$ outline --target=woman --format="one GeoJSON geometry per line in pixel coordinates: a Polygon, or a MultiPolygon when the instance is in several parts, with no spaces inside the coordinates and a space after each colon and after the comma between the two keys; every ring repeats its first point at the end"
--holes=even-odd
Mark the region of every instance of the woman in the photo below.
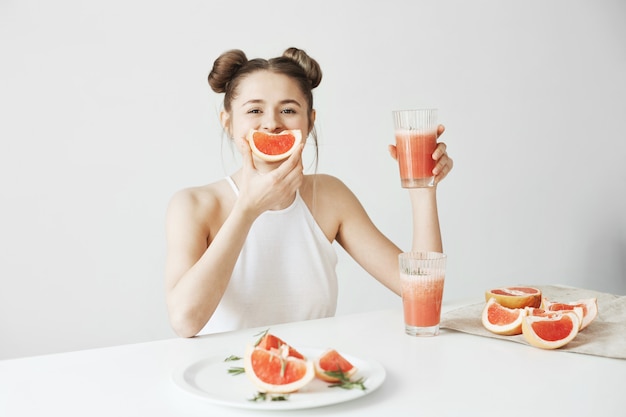
{"type": "MultiPolygon", "coordinates": [[[[220,115],[221,124],[242,155],[242,167],[231,176],[208,185],[181,190],[172,197],[167,214],[166,298],[172,327],[179,336],[191,337],[200,333],[224,331],[334,315],[337,301],[336,256],[332,244],[335,240],[370,274],[395,293],[399,294],[398,254],[402,251],[376,228],[353,193],[338,179],[328,175],[303,175],[302,157],[303,142],[288,159],[281,162],[266,162],[254,157],[245,136],[251,128],[273,133],[288,129],[300,129],[304,137],[316,138],[314,129],[315,115],[312,91],[321,81],[322,73],[318,63],[301,50],[289,47],[280,58],[248,60],[243,51],[231,50],[218,57],[209,76],[209,84],[216,93],[224,93],[224,108],[220,115]]],[[[409,190],[413,211],[413,250],[442,251],[436,201],[436,187],[409,190]]],[[[446,145],[440,142],[432,157],[438,161],[433,172],[437,183],[444,178],[453,166],[452,160],[446,155],[446,145]]],[[[395,159],[395,147],[390,145],[390,153],[395,159]]]]}

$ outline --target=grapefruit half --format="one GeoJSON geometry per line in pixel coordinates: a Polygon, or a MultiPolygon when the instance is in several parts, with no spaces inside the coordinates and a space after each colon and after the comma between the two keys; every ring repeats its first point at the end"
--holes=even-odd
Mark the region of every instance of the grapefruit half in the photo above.
{"type": "Polygon", "coordinates": [[[340,382],[340,378],[332,375],[332,373],[343,373],[344,378],[349,380],[356,372],[357,368],[338,352],[334,349],[328,349],[319,356],[314,362],[315,374],[320,379],[327,382],[340,382]]]}
{"type": "Polygon", "coordinates": [[[481,320],[484,327],[493,333],[501,335],[514,335],[522,333],[522,323],[523,319],[527,314],[527,310],[523,308],[508,308],[503,306],[494,298],[489,298],[483,310],[481,320]]]}
{"type": "Polygon", "coordinates": [[[542,305],[545,310],[552,311],[565,311],[570,310],[575,311],[578,309],[582,309],[582,315],[580,327],[580,331],[585,328],[598,316],[597,298],[591,298],[583,299],[573,302],[563,303],[555,301],[551,301],[543,297],[542,305]]]}
{"type": "Polygon", "coordinates": [[[487,301],[491,298],[495,298],[499,304],[505,307],[510,308],[541,307],[542,295],[540,290],[536,288],[530,287],[514,286],[516,287],[504,287],[492,289],[485,292],[485,300],[487,301]]]}
{"type": "Polygon", "coordinates": [[[244,365],[245,373],[255,386],[259,392],[283,394],[294,392],[300,389],[309,383],[315,376],[315,370],[312,362],[307,360],[291,356],[289,356],[289,347],[283,344],[280,348],[267,350],[260,347],[248,346],[244,357],[244,365]]]}
{"type": "Polygon", "coordinates": [[[252,129],[247,134],[246,138],[250,144],[253,154],[264,161],[271,162],[275,162],[283,160],[287,158],[291,155],[302,140],[302,135],[300,130],[284,130],[279,133],[270,133],[252,129]]]}
{"type": "Polygon", "coordinates": [[[525,316],[522,322],[522,332],[525,339],[533,346],[544,349],[556,349],[565,345],[575,338],[579,330],[580,324],[578,315],[572,311],[563,311],[558,314],[550,316],[550,315],[543,316],[539,315],[525,316]]]}

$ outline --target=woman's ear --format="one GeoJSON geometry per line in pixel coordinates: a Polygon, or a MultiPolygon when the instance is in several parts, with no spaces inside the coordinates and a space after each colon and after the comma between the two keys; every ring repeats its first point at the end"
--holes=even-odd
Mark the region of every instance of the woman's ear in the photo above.
{"type": "Polygon", "coordinates": [[[220,122],[222,126],[222,127],[229,137],[232,138],[232,134],[230,131],[230,115],[229,113],[225,111],[221,111],[220,114],[220,122]]]}
{"type": "Polygon", "coordinates": [[[312,109],[310,113],[309,120],[309,132],[307,132],[307,137],[309,133],[310,134],[314,127],[314,125],[316,117],[316,113],[315,109],[312,109]]]}

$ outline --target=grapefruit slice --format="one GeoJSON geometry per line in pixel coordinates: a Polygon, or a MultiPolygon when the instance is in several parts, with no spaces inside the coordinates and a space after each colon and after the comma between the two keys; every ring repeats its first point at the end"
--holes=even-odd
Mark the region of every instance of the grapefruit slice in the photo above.
{"type": "Polygon", "coordinates": [[[510,308],[541,307],[542,295],[540,290],[536,288],[530,287],[514,286],[516,287],[504,287],[492,289],[485,292],[485,300],[487,301],[491,298],[495,298],[499,304],[505,307],[510,308]]]}
{"type": "Polygon", "coordinates": [[[245,373],[259,391],[263,393],[271,393],[284,394],[294,392],[300,389],[309,383],[315,376],[313,362],[300,358],[289,356],[289,347],[281,344],[280,348],[267,350],[260,347],[248,346],[244,357],[244,365],[245,373]]]}
{"type": "Polygon", "coordinates": [[[342,373],[345,379],[349,379],[356,373],[357,368],[352,364],[338,352],[334,349],[328,349],[317,358],[314,363],[315,373],[318,378],[327,382],[337,382],[341,381],[341,378],[332,374],[333,373],[342,373]]]}
{"type": "Polygon", "coordinates": [[[596,318],[598,314],[597,299],[595,298],[582,299],[574,302],[563,303],[555,301],[551,301],[543,297],[542,306],[545,310],[552,311],[566,311],[570,310],[575,311],[578,309],[582,309],[582,315],[580,327],[580,331],[585,328],[596,318]]]}
{"type": "Polygon", "coordinates": [[[578,315],[572,311],[563,311],[558,314],[542,316],[534,315],[524,317],[522,324],[522,332],[525,339],[533,346],[544,349],[556,349],[565,345],[575,338],[578,333],[580,325],[580,321],[578,315]]]}
{"type": "MultiPolygon", "coordinates": [[[[564,310],[546,310],[542,308],[526,307],[528,317],[529,316],[554,317],[559,316],[564,310]]],[[[571,309],[565,311],[570,311],[574,313],[578,316],[579,321],[579,325],[582,325],[583,318],[584,316],[582,307],[575,306],[571,309]]]]}
{"type": "Polygon", "coordinates": [[[265,161],[270,162],[274,162],[283,160],[287,158],[291,155],[302,140],[302,135],[300,130],[285,130],[279,133],[270,133],[252,129],[248,133],[246,137],[250,144],[253,154],[265,161]]]}
{"type": "Polygon", "coordinates": [[[484,327],[493,333],[501,335],[514,335],[522,333],[522,323],[523,319],[527,314],[527,310],[523,308],[508,308],[503,306],[494,298],[489,298],[483,310],[481,319],[484,327]]]}
{"type": "Polygon", "coordinates": [[[278,337],[268,332],[266,332],[257,343],[255,346],[256,347],[266,350],[279,350],[282,346],[286,346],[288,351],[288,356],[293,357],[300,359],[306,359],[303,355],[290,345],[278,337]]]}

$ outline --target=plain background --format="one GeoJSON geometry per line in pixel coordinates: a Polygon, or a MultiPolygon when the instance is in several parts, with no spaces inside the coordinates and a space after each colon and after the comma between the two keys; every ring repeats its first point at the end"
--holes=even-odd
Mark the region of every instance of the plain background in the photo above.
{"type": "MultiPolygon", "coordinates": [[[[438,190],[444,245],[449,259],[445,298],[481,297],[486,288],[505,285],[559,283],[621,294],[626,294],[626,3],[620,0],[434,1],[196,1],[123,0],[89,1],[0,0],[0,359],[175,337],[168,324],[163,292],[164,216],[169,197],[180,188],[216,181],[238,166],[237,152],[231,148],[217,123],[222,97],[211,92],[205,79],[216,57],[226,49],[241,48],[251,57],[275,57],[290,45],[304,49],[321,64],[325,77],[315,93],[320,154],[318,171],[336,175],[352,188],[381,230],[403,248],[410,248],[410,208],[407,192],[400,188],[397,167],[385,148],[393,140],[391,109],[437,106],[455,168],[438,190]]],[[[340,314],[399,306],[400,300],[367,275],[339,249],[340,314]]],[[[307,172],[315,170],[311,149],[307,149],[307,172]]]]}

